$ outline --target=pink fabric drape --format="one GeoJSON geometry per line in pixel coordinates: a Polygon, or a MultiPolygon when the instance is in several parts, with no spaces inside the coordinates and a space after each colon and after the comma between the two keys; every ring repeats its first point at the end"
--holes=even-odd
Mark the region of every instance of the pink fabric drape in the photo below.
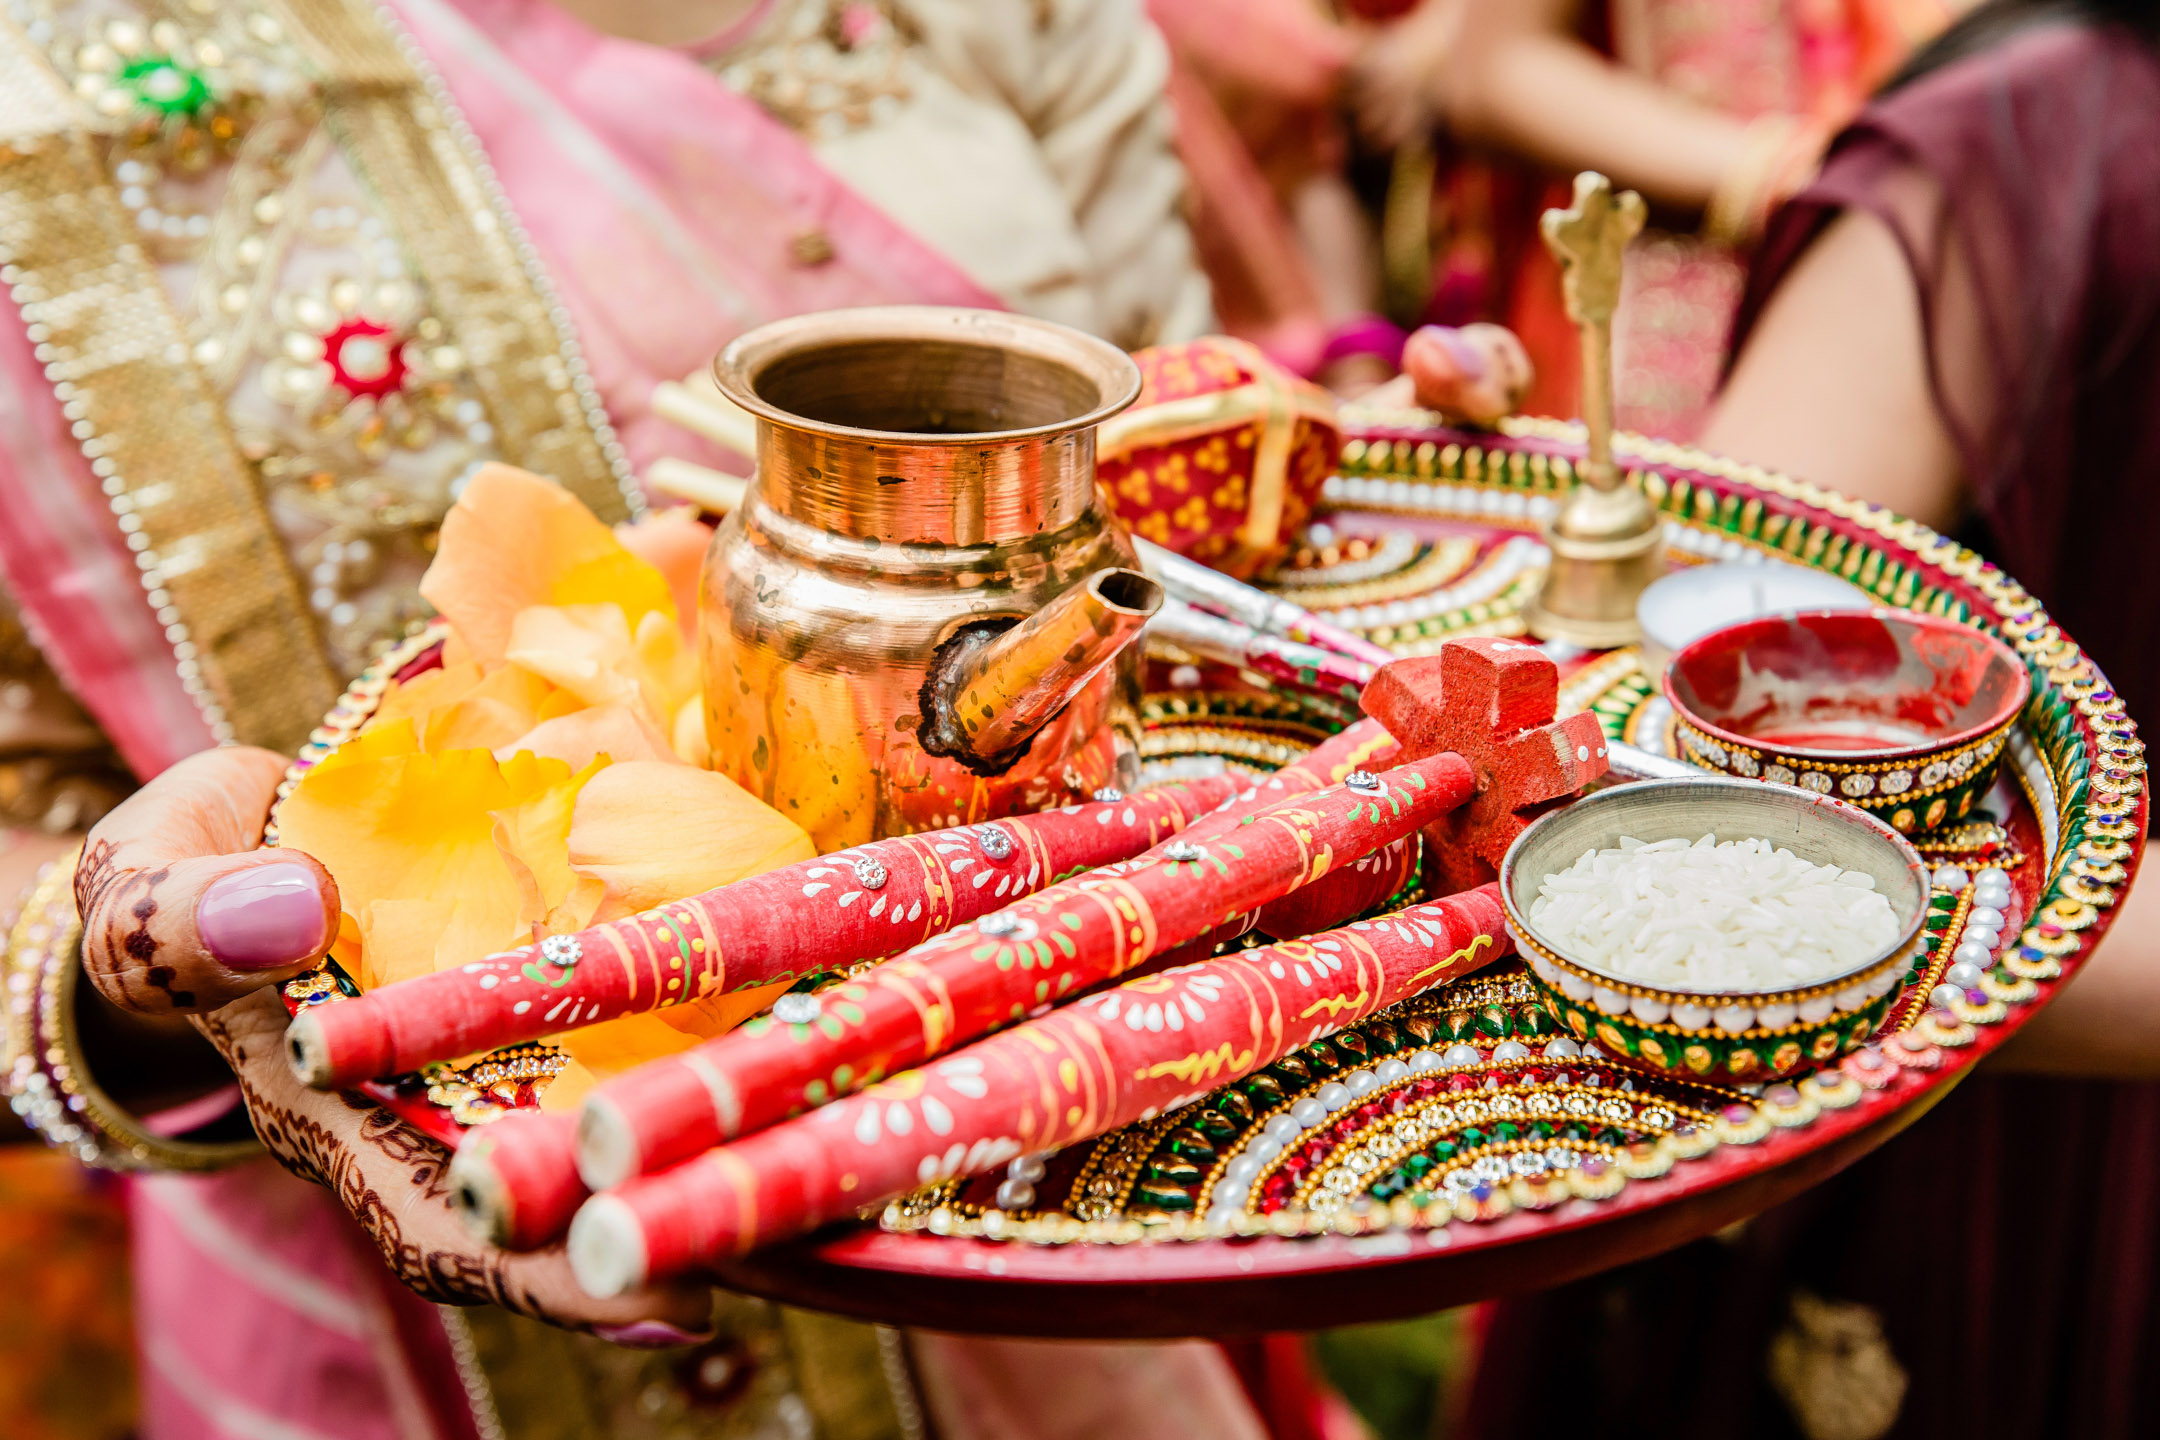
{"type": "MultiPolygon", "coordinates": [[[[826,172],[801,140],[682,54],[600,36],[542,0],[404,0],[395,6],[447,84],[547,267],[634,465],[664,453],[710,462],[718,458],[705,443],[649,414],[653,386],[701,367],[733,336],[766,320],[815,309],[907,301],[1002,308],[999,300],[826,172]]],[[[0,571],[67,682],[143,777],[212,742],[209,730],[180,684],[163,628],[138,584],[136,567],[12,307],[0,307],[0,512],[0,571]]]]}
{"type": "Polygon", "coordinates": [[[593,377],[636,464],[664,453],[696,457],[696,441],[648,415],[652,386],[702,367],[735,334],[769,320],[814,310],[883,303],[928,303],[1003,308],[1001,302],[822,168],[803,141],[682,53],[598,35],[543,0],[397,0],[397,8],[436,63],[540,251],[575,322],[593,377]],[[830,254],[812,264],[796,257],[798,241],[807,255],[830,254]]]}

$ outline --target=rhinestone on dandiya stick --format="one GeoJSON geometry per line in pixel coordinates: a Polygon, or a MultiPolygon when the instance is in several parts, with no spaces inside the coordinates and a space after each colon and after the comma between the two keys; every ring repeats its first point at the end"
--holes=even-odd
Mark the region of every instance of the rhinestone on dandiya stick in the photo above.
{"type": "Polygon", "coordinates": [[[588,1096],[580,1132],[580,1165],[589,1184],[601,1189],[820,1104],[1112,978],[1414,832],[1442,833],[1463,869],[1498,856],[1522,826],[1524,808],[1572,793],[1605,770],[1602,731],[1588,713],[1554,721],[1558,670],[1537,648],[1502,639],[1451,641],[1439,655],[1394,662],[1376,677],[1365,700],[1412,760],[1371,779],[1378,792],[1341,785],[1229,823],[1214,816],[1113,874],[1082,877],[1013,906],[996,934],[965,927],[839,987],[818,1026],[779,1027],[763,1022],[614,1079],[588,1096]]]}
{"type": "MultiPolygon", "coordinates": [[[[560,1236],[586,1191],[573,1158],[562,1153],[553,1130],[513,1133],[482,1149],[468,1144],[453,1162],[453,1182],[465,1168],[487,1171],[461,1190],[476,1201],[463,1217],[475,1233],[518,1248],[531,1248],[560,1236]]],[[[1393,739],[1374,721],[1357,722],[1281,771],[1249,787],[1188,828],[1188,832],[1208,836],[1226,834],[1246,816],[1292,796],[1310,792],[1355,769],[1386,765],[1398,753],[1393,739]]],[[[1356,865],[1340,869],[1308,888],[1344,907],[1332,912],[1338,920],[1360,912],[1374,902],[1357,888],[1370,883],[1356,865]]],[[[867,858],[856,861],[856,879],[867,890],[883,891],[892,878],[883,863],[867,858]],[[877,865],[871,877],[862,874],[865,863],[877,865]]],[[[802,996],[817,1003],[817,1014],[809,1017],[790,1000],[775,1005],[775,1018],[785,1025],[808,1024],[824,1015],[823,999],[802,996]]],[[[688,1070],[648,1067],[640,1072],[698,1085],[695,1060],[688,1070]]],[[[981,838],[976,826],[962,828],[978,847],[981,838]]],[[[1123,804],[1124,796],[1098,797],[1104,804],[1123,804]]],[[[954,853],[965,851],[955,831],[954,853]]]]}
{"type": "Polygon", "coordinates": [[[1094,802],[994,822],[883,840],[777,869],[631,916],[301,1012],[287,1032],[287,1053],[299,1078],[316,1088],[335,1088],[710,995],[833,970],[899,953],[954,925],[977,918],[1074,871],[1129,857],[1220,807],[1238,787],[1228,776],[1157,788],[1117,802],[1094,802]]]}
{"type": "Polygon", "coordinates": [[[570,1254],[579,1282],[604,1297],[808,1230],[923,1184],[993,1169],[1020,1155],[1069,1146],[1175,1108],[1423,990],[1448,982],[1509,952],[1496,886],[1487,886],[1297,941],[1274,944],[1135,980],[1043,1015],[831,1105],[723,1146],[665,1172],[645,1176],[588,1201],[571,1228],[570,1254]]]}

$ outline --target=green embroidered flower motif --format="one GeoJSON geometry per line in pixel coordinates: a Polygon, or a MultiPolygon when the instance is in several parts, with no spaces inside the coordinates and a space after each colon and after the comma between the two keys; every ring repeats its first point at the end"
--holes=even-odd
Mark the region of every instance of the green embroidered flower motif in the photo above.
{"type": "Polygon", "coordinates": [[[172,118],[197,119],[212,105],[214,97],[209,82],[203,73],[168,55],[146,54],[125,60],[116,77],[119,86],[129,92],[138,106],[172,118]]]}

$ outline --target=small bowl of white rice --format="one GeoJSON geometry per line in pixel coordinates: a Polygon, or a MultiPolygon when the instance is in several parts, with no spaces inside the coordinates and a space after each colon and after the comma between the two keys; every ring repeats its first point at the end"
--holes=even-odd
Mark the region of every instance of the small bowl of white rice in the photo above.
{"type": "Polygon", "coordinates": [[[1880,1024],[1921,953],[1929,885],[1927,867],[1903,836],[1870,814],[1826,796],[1736,779],[1706,777],[1632,783],[1599,791],[1537,820],[1513,843],[1499,878],[1511,932],[1549,1011],[1565,1030],[1617,1059],[1666,1073],[1721,1082],[1757,1083],[1806,1073],[1861,1045],[1880,1024]]]}

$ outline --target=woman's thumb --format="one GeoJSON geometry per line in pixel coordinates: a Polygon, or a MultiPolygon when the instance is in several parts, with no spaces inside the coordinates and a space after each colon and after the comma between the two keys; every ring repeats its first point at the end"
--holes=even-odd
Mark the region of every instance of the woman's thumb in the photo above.
{"type": "Polygon", "coordinates": [[[280,980],[319,957],[335,937],[339,906],[336,885],[318,861],[297,851],[254,848],[285,763],[268,751],[233,748],[204,752],[159,775],[91,831],[76,877],[86,971],[107,997],[123,1007],[149,1014],[213,1009],[265,984],[280,980]]]}

